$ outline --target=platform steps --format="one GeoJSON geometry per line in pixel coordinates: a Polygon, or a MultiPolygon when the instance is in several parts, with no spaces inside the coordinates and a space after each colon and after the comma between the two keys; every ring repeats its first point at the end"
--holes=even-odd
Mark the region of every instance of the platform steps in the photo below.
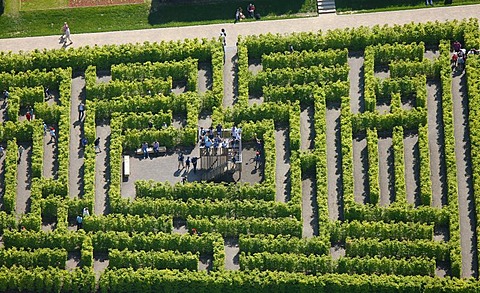
{"type": "Polygon", "coordinates": [[[336,9],[335,0],[317,0],[318,13],[321,14],[331,13],[335,13],[336,11],[336,9]]]}

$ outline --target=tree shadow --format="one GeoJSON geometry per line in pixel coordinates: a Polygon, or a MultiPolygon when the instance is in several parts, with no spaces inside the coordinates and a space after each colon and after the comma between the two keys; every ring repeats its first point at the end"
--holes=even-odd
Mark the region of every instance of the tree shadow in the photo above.
{"type": "MultiPolygon", "coordinates": [[[[310,219],[303,219],[303,221],[306,221],[310,220],[309,224],[312,228],[314,237],[319,235],[318,210],[317,194],[316,173],[314,169],[310,169],[312,170],[305,170],[305,172],[302,170],[301,176],[303,181],[310,179],[310,184],[311,192],[309,195],[309,202],[311,203],[312,211],[312,215],[310,219]]],[[[303,194],[302,197],[304,196],[303,194]]]]}
{"type": "Polygon", "coordinates": [[[211,90],[213,85],[213,80],[212,67],[211,63],[207,62],[199,62],[198,66],[199,70],[199,73],[202,72],[204,73],[205,83],[205,87],[207,90],[211,90]]]}
{"type": "MultiPolygon", "coordinates": [[[[363,192],[361,196],[361,201],[364,205],[370,202],[369,195],[369,189],[370,191],[368,172],[369,165],[368,160],[368,148],[366,142],[364,146],[360,152],[360,161],[361,175],[362,175],[360,179],[361,179],[363,188],[363,192]]],[[[366,140],[366,134],[365,132],[361,132],[356,134],[355,134],[353,138],[353,143],[359,145],[362,140],[366,140]]]]}

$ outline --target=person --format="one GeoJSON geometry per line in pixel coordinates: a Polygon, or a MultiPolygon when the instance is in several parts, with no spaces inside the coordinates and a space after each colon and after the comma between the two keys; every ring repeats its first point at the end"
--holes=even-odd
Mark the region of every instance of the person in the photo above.
{"type": "Polygon", "coordinates": [[[54,142],[56,138],[56,132],[54,127],[52,127],[54,126],[50,127],[50,133],[51,137],[50,142],[53,140],[54,142]]]}
{"type": "Polygon", "coordinates": [[[84,206],[83,211],[82,213],[84,218],[88,216],[90,216],[89,210],[86,206],[85,208],[84,206]]]}
{"type": "Polygon", "coordinates": [[[232,170],[234,170],[236,166],[237,158],[237,152],[234,152],[232,156],[232,160],[231,158],[232,164],[232,170]]]}
{"type": "Polygon", "coordinates": [[[187,178],[188,177],[184,176],[182,178],[182,184],[185,184],[187,182],[187,178]]]}
{"type": "Polygon", "coordinates": [[[66,25],[65,32],[65,36],[64,41],[65,45],[67,40],[71,42],[67,45],[69,45],[73,44],[73,42],[70,37],[70,29],[68,25],[66,25]]]}
{"type": "Polygon", "coordinates": [[[156,140],[153,144],[153,148],[154,154],[158,154],[159,152],[159,142],[157,141],[156,140]]]}
{"type": "Polygon", "coordinates": [[[100,145],[100,137],[96,137],[98,138],[94,141],[94,148],[96,153],[97,151],[98,149],[98,152],[101,152],[100,145]]]}
{"type": "Polygon", "coordinates": [[[255,157],[255,169],[257,169],[259,164],[260,164],[260,153],[261,152],[257,151],[255,157]]]}
{"type": "Polygon", "coordinates": [[[82,229],[83,227],[83,219],[81,215],[78,215],[76,219],[77,226],[77,230],[82,229]]]}
{"type": "Polygon", "coordinates": [[[153,123],[150,119],[148,122],[148,128],[151,129],[153,128],[153,123]]]}
{"type": "Polygon", "coordinates": [[[257,151],[261,151],[262,147],[262,144],[260,139],[258,138],[256,133],[255,132],[254,137],[256,145],[256,149],[257,151]]]}
{"type": "Polygon", "coordinates": [[[462,47],[460,42],[459,41],[455,41],[453,44],[453,48],[455,52],[459,52],[461,48],[462,47]]]}
{"type": "Polygon", "coordinates": [[[88,141],[86,137],[83,137],[81,140],[81,145],[84,149],[88,143],[88,141]]]}
{"type": "Polygon", "coordinates": [[[64,25],[62,27],[62,34],[60,38],[63,42],[65,37],[65,36],[67,28],[68,28],[68,26],[67,22],[64,22],[64,25]]]}
{"type": "Polygon", "coordinates": [[[458,56],[457,52],[454,52],[452,55],[451,59],[451,63],[452,69],[453,69],[457,67],[458,56]]]}
{"type": "Polygon", "coordinates": [[[144,159],[147,159],[149,157],[148,150],[148,143],[146,142],[145,141],[142,145],[142,150],[144,159]]]}
{"type": "Polygon", "coordinates": [[[48,128],[48,127],[46,123],[44,122],[43,121],[44,134],[45,136],[48,128]]]}
{"type": "Polygon", "coordinates": [[[32,107],[30,106],[28,106],[27,111],[29,114],[30,112],[31,119],[34,119],[34,111],[32,107]]]}
{"type": "Polygon", "coordinates": [[[21,144],[18,149],[19,155],[19,159],[20,159],[23,153],[24,149],[24,148],[21,144]]]}
{"type": "Polygon", "coordinates": [[[197,165],[198,157],[192,157],[191,160],[191,162],[193,166],[193,172],[196,173],[197,167],[197,165]]]}
{"type": "Polygon", "coordinates": [[[3,156],[5,153],[5,148],[4,150],[3,146],[0,146],[0,156],[3,156]]]}
{"type": "Polygon", "coordinates": [[[219,124],[217,124],[216,129],[217,134],[220,138],[222,135],[222,126],[219,122],[219,124]]]}
{"type": "Polygon", "coordinates": [[[78,120],[81,121],[84,116],[85,109],[85,105],[81,102],[78,107],[79,116],[78,120]]]}
{"type": "Polygon", "coordinates": [[[187,157],[186,162],[185,160],[186,172],[189,172],[190,166],[190,161],[191,163],[190,158],[191,157],[187,157]]]}
{"type": "Polygon", "coordinates": [[[465,60],[466,56],[465,55],[461,50],[458,54],[458,65],[461,71],[463,71],[463,70],[465,66],[465,60]]]}
{"type": "MultiPolygon", "coordinates": [[[[254,18],[255,16],[255,7],[251,2],[247,7],[247,11],[249,15],[250,18],[254,18]]],[[[431,1],[433,0],[429,0],[431,1]]]]}
{"type": "Polygon", "coordinates": [[[237,9],[235,15],[235,19],[234,24],[239,21],[245,18],[244,14],[243,16],[243,11],[241,7],[240,7],[238,8],[237,9]]]}
{"type": "Polygon", "coordinates": [[[27,112],[25,116],[27,120],[27,121],[31,121],[31,117],[32,119],[30,112],[27,112]]]}
{"type": "Polygon", "coordinates": [[[180,152],[178,156],[178,165],[177,170],[180,170],[180,167],[181,165],[183,170],[184,166],[184,156],[182,152],[180,152]]]}
{"type": "Polygon", "coordinates": [[[220,34],[220,38],[222,42],[224,47],[226,46],[226,32],[224,28],[222,28],[220,34]]]}
{"type": "Polygon", "coordinates": [[[3,96],[4,100],[3,105],[5,107],[7,106],[8,98],[9,98],[9,94],[8,90],[4,90],[3,92],[3,96]]]}
{"type": "Polygon", "coordinates": [[[45,99],[47,100],[51,98],[53,96],[50,92],[48,87],[45,87],[45,92],[44,90],[45,95],[45,99]]]}

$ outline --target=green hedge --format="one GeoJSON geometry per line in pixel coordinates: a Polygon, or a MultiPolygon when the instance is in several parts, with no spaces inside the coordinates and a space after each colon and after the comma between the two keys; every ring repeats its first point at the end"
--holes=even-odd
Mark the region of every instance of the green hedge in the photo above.
{"type": "Polygon", "coordinates": [[[175,269],[196,271],[198,270],[199,256],[198,251],[195,255],[190,252],[180,253],[177,251],[135,251],[111,249],[108,254],[109,262],[109,267],[113,269],[122,268],[132,268],[136,269],[143,268],[166,269],[175,269]]]}
{"type": "Polygon", "coordinates": [[[67,251],[63,249],[56,249],[42,248],[29,251],[21,249],[19,250],[14,247],[10,249],[0,249],[0,266],[12,267],[13,266],[22,266],[26,268],[43,267],[41,268],[47,269],[50,267],[54,267],[62,269],[65,269],[67,258],[67,251]]]}
{"type": "Polygon", "coordinates": [[[126,215],[111,214],[104,216],[97,216],[93,215],[84,218],[83,229],[88,232],[109,231],[143,232],[164,232],[169,233],[172,231],[173,219],[169,216],[156,217],[145,215],[140,216],[138,215],[126,215]]]}
{"type": "Polygon", "coordinates": [[[288,236],[267,234],[269,235],[240,235],[239,240],[239,247],[241,252],[250,253],[266,252],[275,253],[294,253],[307,255],[311,254],[320,255],[325,255],[329,254],[330,246],[325,240],[318,237],[308,238],[300,238],[288,236]]]}

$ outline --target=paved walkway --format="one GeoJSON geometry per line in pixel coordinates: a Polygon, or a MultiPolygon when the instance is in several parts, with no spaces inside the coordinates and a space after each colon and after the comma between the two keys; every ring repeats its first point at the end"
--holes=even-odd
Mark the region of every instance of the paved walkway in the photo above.
{"type": "MultiPolygon", "coordinates": [[[[73,47],[92,45],[120,44],[142,42],[146,41],[181,40],[188,38],[215,38],[219,36],[221,28],[225,28],[227,33],[227,44],[235,44],[238,35],[256,35],[262,33],[288,33],[304,31],[314,31],[348,27],[367,26],[390,24],[403,24],[411,22],[442,21],[455,19],[476,18],[480,15],[480,5],[465,5],[450,7],[439,7],[411,10],[362,14],[342,15],[328,14],[317,17],[294,19],[238,23],[218,24],[195,26],[111,32],[84,34],[75,34],[75,27],[72,27],[72,33],[73,47]]],[[[42,37],[0,39],[0,50],[17,52],[21,50],[25,51],[44,48],[50,49],[61,48],[58,40],[59,36],[46,36],[42,37]]]]}

